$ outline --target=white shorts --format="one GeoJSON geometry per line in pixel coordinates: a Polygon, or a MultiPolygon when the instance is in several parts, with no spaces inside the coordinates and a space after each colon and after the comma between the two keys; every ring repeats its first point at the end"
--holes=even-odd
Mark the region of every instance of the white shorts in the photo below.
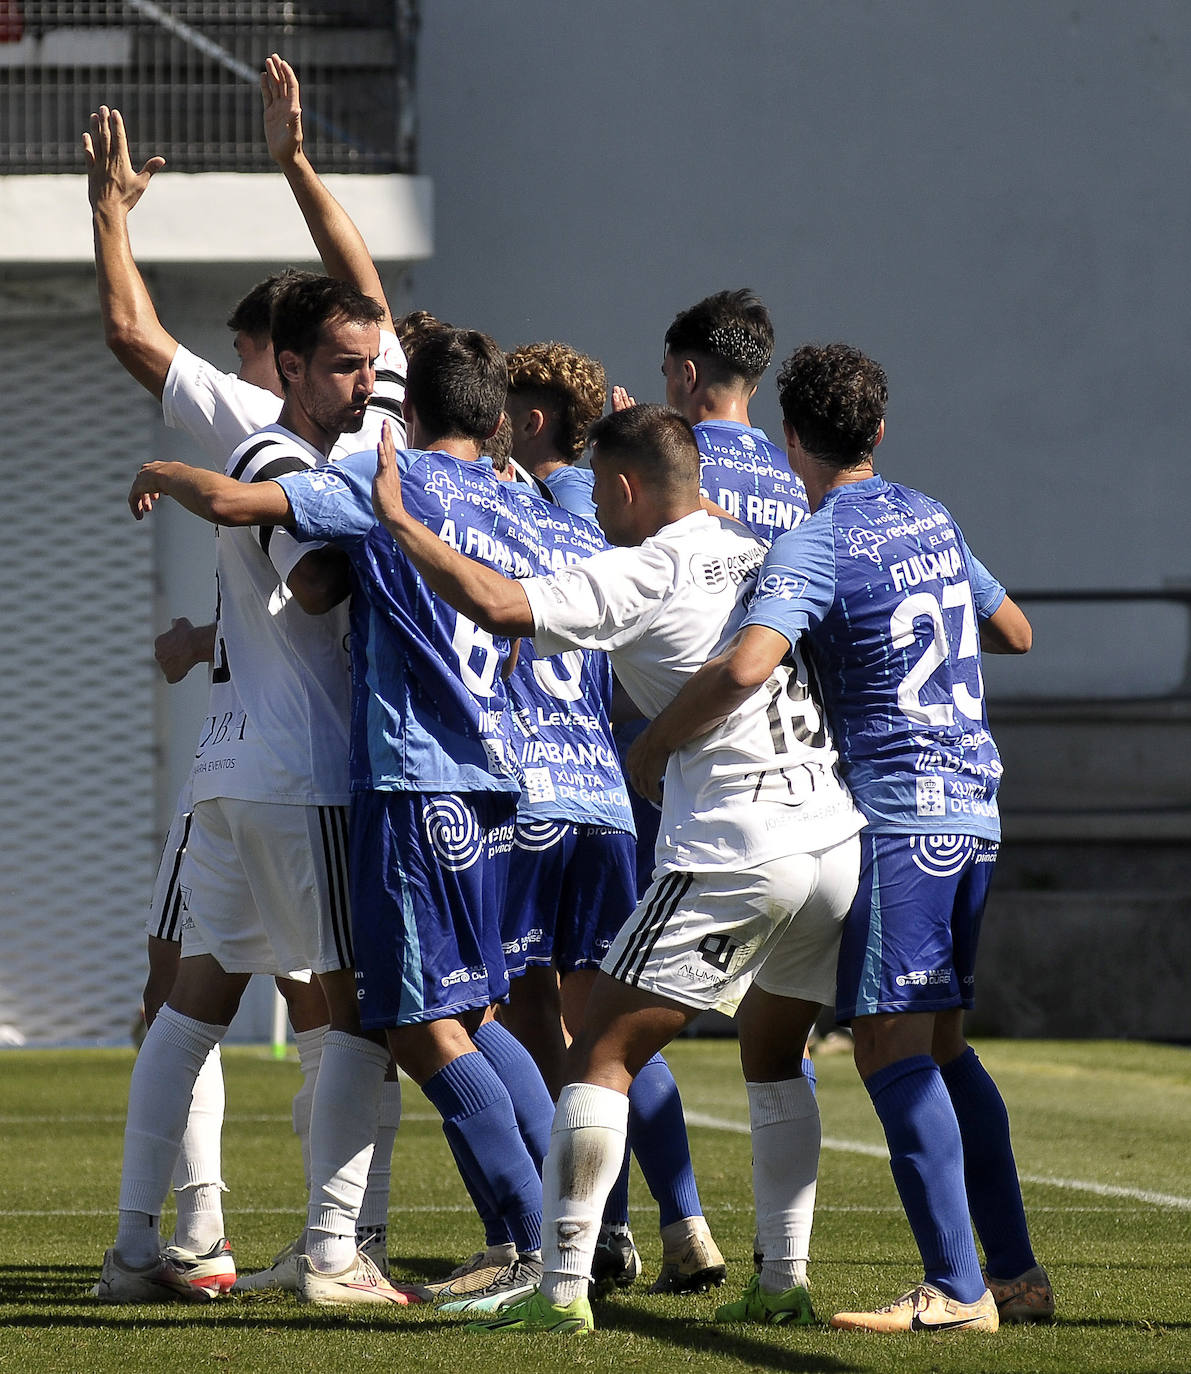
{"type": "Polygon", "coordinates": [[[860,849],[858,835],[825,850],[782,857],[752,869],[665,873],[656,878],[617,937],[600,967],[609,976],[689,1007],[733,1013],[753,981],[771,994],[829,1004],[834,999],[837,959],[843,923],[856,892],[860,849]]]}
{"type": "Polygon", "coordinates": [[[347,807],[307,806],[221,799],[196,802],[179,878],[183,907],[182,958],[209,953],[226,972],[274,974],[308,982],[311,970],[320,973],[352,967],[347,874],[347,807]]]}
{"type": "Polygon", "coordinates": [[[179,881],[180,871],[188,840],[191,823],[189,787],[180,796],[161,855],[152,893],[146,931],[149,937],[177,943],[181,942],[182,896],[179,881]]]}

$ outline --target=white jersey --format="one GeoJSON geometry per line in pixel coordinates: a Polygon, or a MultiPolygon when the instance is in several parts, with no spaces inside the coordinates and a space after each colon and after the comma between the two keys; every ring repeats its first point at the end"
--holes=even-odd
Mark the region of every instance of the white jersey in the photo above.
{"type": "MultiPolygon", "coordinates": [[[[812,674],[795,651],[741,707],[711,732],[675,752],[667,765],[655,871],[754,867],[780,855],[825,849],[855,834],[864,824],[836,770],[837,756],[824,722],[812,674]]],[[[697,511],[663,528],[639,546],[604,551],[552,577],[522,580],[535,622],[535,649],[546,656],[575,646],[609,650],[617,677],[644,714],[651,718],[671,701],[688,678],[727,644],[743,620],[765,549],[737,523],[697,511]]]]}
{"type": "MultiPolygon", "coordinates": [[[[167,426],[188,433],[202,448],[214,464],[223,465],[229,453],[248,436],[276,421],[281,408],[280,396],[221,370],[179,345],[170,364],[162,394],[163,417],[167,426]]],[[[394,440],[399,448],[404,446],[405,430],[401,406],[404,397],[406,361],[400,344],[395,334],[381,330],[375,386],[360,432],[342,436],[330,453],[331,460],[374,446],[379,442],[381,425],[387,418],[394,429],[394,440]]]]}
{"type": "MultiPolygon", "coordinates": [[[[285,584],[297,561],[312,550],[280,527],[243,527],[217,530],[217,630],[208,711],[200,731],[192,777],[193,801],[221,798],[309,805],[340,805],[349,801],[347,770],[350,673],[346,642],[348,630],[346,602],[324,615],[307,615],[285,584]]],[[[226,473],[242,481],[267,481],[286,473],[322,465],[325,459],[318,451],[279,425],[272,425],[247,438],[229,458],[226,473]]]]}

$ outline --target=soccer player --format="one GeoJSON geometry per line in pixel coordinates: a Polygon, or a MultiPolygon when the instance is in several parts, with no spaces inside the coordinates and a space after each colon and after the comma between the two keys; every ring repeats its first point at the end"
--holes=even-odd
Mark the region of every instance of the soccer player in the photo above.
{"type": "Polygon", "coordinates": [[[685,746],[754,691],[791,649],[809,641],[821,666],[825,699],[847,782],[866,817],[859,891],[844,931],[839,969],[836,1015],[853,1026],[855,1061],[887,1136],[893,1176],[924,1264],[924,1281],[887,1307],[835,1315],[834,1327],[879,1331],[997,1329],[998,1320],[1050,1320],[1054,1294],[1031,1249],[1003,1100],[963,1034],[962,1015],[973,1003],[977,934],[1000,838],[996,794],[1002,768],[987,722],[979,651],[1025,653],[1032,637],[1028,620],[968,549],[951,515],[938,501],[875,474],[873,452],[883,436],[887,389],[884,370],[852,347],[801,347],[786,363],[778,380],[790,464],[804,481],[814,515],[774,543],[740,634],[693,679],[651,726],[630,755],[630,770],[648,787],[671,748],[685,746]],[[972,1235],[972,1221],[984,1248],[987,1273],[982,1274],[972,1235]]]}
{"type": "MultiPolygon", "coordinates": [[[[161,1252],[156,1223],[186,1118],[196,1073],[227,1029],[252,972],[318,974],[331,1019],[316,1084],[311,1130],[312,1205],[307,1250],[316,1254],[329,1225],[318,1204],[321,1186],[356,1135],[375,1136],[380,1082],[371,1097],[350,1070],[361,1055],[386,1067],[387,1055],[359,1034],[345,894],[348,676],[343,644],[346,621],[333,611],[348,595],[348,569],[341,555],[325,548],[305,549],[283,531],[260,526],[221,537],[217,557],[218,604],[210,705],[192,770],[193,819],[179,881],[184,893],[183,948],[177,979],[138,1056],[130,1088],[117,1241],[107,1254],[95,1295],[106,1301],[199,1300],[210,1295],[161,1252]]],[[[229,460],[230,480],[237,486],[320,463],[342,432],[360,429],[371,388],[383,308],[349,284],[328,278],[307,278],[292,283],[273,305],[274,354],[285,394],[278,422],[246,440],[229,460]]],[[[353,1246],[354,1260],[343,1272],[320,1274],[303,1295],[319,1301],[406,1301],[353,1246]]],[[[134,487],[133,508],[138,518],[153,507],[153,495],[134,487]]]]}
{"type": "MultiPolygon", "coordinates": [[[[130,375],[161,403],[166,425],[186,432],[218,467],[248,435],[277,419],[282,395],[269,328],[274,297],[298,275],[289,270],[264,279],[237,305],[227,322],[239,360],[238,374],[228,374],[178,343],[160,321],[131,251],[127,219],[165,160],[151,157],[138,174],[131,165],[126,131],[120,113],[101,106],[83,139],[92,212],[99,300],[107,344],[130,375]]],[[[332,449],[333,457],[377,441],[384,418],[400,425],[405,366],[376,268],[355,225],[322,183],[304,155],[299,84],[290,65],[273,54],[261,76],[266,144],[294,194],[329,275],[353,284],[385,309],[374,388],[361,432],[332,449]]],[[[193,1129],[188,1129],[179,1159],[175,1261],[186,1264],[194,1282],[235,1277],[229,1253],[223,1245],[219,1151],[223,1090],[217,1051],[196,1084],[193,1129]]],[[[189,821],[188,787],[173,817],[155,883],[148,927],[149,974],[144,997],[147,1023],[166,997],[177,971],[180,931],[177,873],[189,821]]],[[[303,1078],[292,1109],[309,1187],[309,1120],[328,1011],[317,983],[281,979],[277,985],[286,998],[303,1078]]],[[[383,1272],[387,1270],[386,1236],[392,1147],[402,1107],[395,1071],[382,1092],[381,1123],[357,1237],[383,1272]]],[[[179,681],[197,663],[210,663],[214,654],[214,625],[195,627],[183,618],[157,639],[155,651],[168,681],[179,681]]],[[[237,1287],[295,1286],[297,1246],[288,1246],[262,1275],[241,1276],[237,1287]]]]}
{"type": "Polygon", "coordinates": [[[701,488],[708,498],[742,521],[764,544],[770,544],[777,535],[798,525],[809,513],[801,479],[791,473],[783,452],[749,421],[749,404],[773,354],[774,330],[765,304],[749,289],[719,291],[678,314],[666,332],[662,372],[666,381],[666,401],[692,423],[701,454],[701,488]]]}
{"type": "Polygon", "coordinates": [[[595,510],[591,492],[593,478],[590,469],[576,466],[585,449],[588,430],[603,411],[607,389],[603,364],[563,343],[550,342],[524,345],[508,354],[510,385],[506,405],[513,436],[513,458],[525,471],[547,487],[549,495],[565,509],[594,521],[595,510]]]}
{"type": "MultiPolygon", "coordinates": [[[[377,522],[370,500],[376,457],[369,451],[323,467],[251,485],[180,464],[151,464],[142,470],[133,494],[165,490],[196,513],[219,524],[286,526],[308,539],[332,541],[347,553],[356,576],[351,605],[353,658],[351,888],[360,1018],[367,1033],[385,1033],[393,1056],[439,1110],[457,1158],[470,1162],[469,1181],[487,1191],[487,1203],[509,1230],[516,1254],[503,1281],[509,1289],[524,1288],[540,1274],[541,1181],[519,1130],[514,1105],[499,1072],[471,1035],[508,988],[499,925],[520,773],[501,671],[511,646],[485,633],[431,594],[377,522]]],[[[410,443],[401,456],[422,511],[439,536],[501,563],[513,557],[501,534],[510,517],[493,467],[477,460],[484,442],[498,427],[508,382],[504,356],[490,339],[474,331],[450,330],[426,338],[410,361],[405,408],[410,443]]],[[[356,1194],[344,1181],[323,1191],[322,1216],[348,1238],[356,1194]]]]}
{"type": "MultiPolygon", "coordinates": [[[[492,1314],[484,1329],[588,1330],[593,1325],[586,1290],[604,1202],[623,1160],[629,1086],[639,1069],[704,1008],[738,1005],[742,1047],[754,1110],[759,1222],[768,1272],[786,1277],[785,1321],[811,1320],[805,1270],[819,1146],[817,1106],[799,1066],[806,1032],[833,985],[840,926],[854,892],[861,819],[835,772],[835,754],[813,695],[807,665],[797,653],[699,747],[676,754],[667,771],[655,881],[616,939],[597,975],[569,1064],[571,1080],[560,1095],[544,1177],[544,1273],[540,1290],[492,1314]]],[[[636,406],[601,419],[591,433],[596,515],[613,548],[549,577],[507,578],[455,552],[412,517],[404,506],[413,494],[382,443],[373,499],[387,529],[433,589],[490,633],[532,636],[538,653],[602,647],[639,708],[652,717],[736,629],[764,551],[736,522],[712,517],[701,507],[698,448],[685,419],[659,406],[636,406]]]]}

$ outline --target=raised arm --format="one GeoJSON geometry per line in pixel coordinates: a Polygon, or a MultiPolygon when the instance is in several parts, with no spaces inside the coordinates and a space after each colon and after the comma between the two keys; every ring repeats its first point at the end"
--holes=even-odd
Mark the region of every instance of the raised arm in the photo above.
{"type": "Polygon", "coordinates": [[[519,583],[455,551],[423,524],[408,514],[404,506],[390,427],[386,421],[378,451],[378,465],[373,487],[373,506],[377,517],[434,592],[488,633],[511,637],[532,636],[535,627],[527,596],[519,583]]]}
{"type": "Polygon", "coordinates": [[[292,526],[292,512],[284,490],[275,482],[241,482],[222,474],[176,462],[150,462],[141,468],[131,486],[127,502],[138,521],[151,511],[159,497],[170,496],[192,513],[211,523],[230,526],[271,525],[292,526]]]}
{"type": "Polygon", "coordinates": [[[1032,646],[1032,627],[1026,616],[1012,599],[1006,595],[997,610],[987,619],[980,622],[980,642],[982,651],[1003,654],[1026,654],[1032,646]]]}
{"type": "Polygon", "coordinates": [[[135,380],[159,400],[178,344],[161,322],[132,254],[126,218],[143,194],[153,174],[166,165],[162,157],[151,157],[137,173],[131,165],[125,128],[119,111],[102,105],[90,118],[90,130],[82,135],[92,216],[98,295],[107,346],[135,380]]]}
{"type": "Polygon", "coordinates": [[[348,282],[382,306],[386,313],[380,328],[393,331],[393,322],[375,264],[354,222],[317,175],[304,153],[299,84],[294,70],[275,53],[267,58],[260,82],[264,112],[264,128],[269,153],[285,177],[309,229],[327,275],[348,282]]]}
{"type": "Polygon", "coordinates": [[[740,631],[719,654],[702,666],[632,744],[625,758],[625,772],[635,789],[648,799],[660,801],[660,782],[671,752],[710,730],[736,711],[767,680],[791,648],[787,638],[766,626],[749,626],[740,631]]]}

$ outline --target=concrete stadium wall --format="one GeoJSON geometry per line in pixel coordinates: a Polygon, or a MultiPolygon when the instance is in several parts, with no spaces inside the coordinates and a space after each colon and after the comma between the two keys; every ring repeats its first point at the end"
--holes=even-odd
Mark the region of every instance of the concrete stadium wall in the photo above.
{"type": "MultiPolygon", "coordinates": [[[[1191,547],[1171,488],[1181,475],[1189,332],[1183,287],[1191,242],[1191,185],[1185,159],[1191,91],[1191,8],[1159,0],[1088,0],[1084,3],[827,0],[594,0],[569,6],[552,0],[439,0],[425,7],[419,64],[420,171],[436,183],[436,257],[412,271],[412,299],[448,319],[489,329],[506,345],[557,336],[597,355],[641,399],[661,399],[661,339],[673,314],[711,290],[749,283],[771,304],[782,356],[804,339],[847,338],[886,364],[892,395],[882,468],[930,491],[952,506],[976,551],[1002,579],[1020,587],[1157,586],[1191,581],[1191,547]]],[[[763,381],[755,418],[777,431],[772,376],[763,381]]]]}

